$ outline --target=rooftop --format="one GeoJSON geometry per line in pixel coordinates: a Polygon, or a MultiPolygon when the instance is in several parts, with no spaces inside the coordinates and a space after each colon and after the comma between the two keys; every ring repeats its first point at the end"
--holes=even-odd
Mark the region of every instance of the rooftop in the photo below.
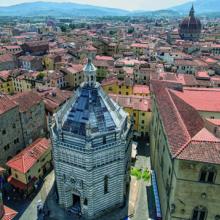
{"type": "Polygon", "coordinates": [[[12,97],[11,99],[16,103],[19,105],[19,111],[21,112],[25,112],[29,110],[32,106],[36,105],[42,101],[41,97],[36,93],[31,91],[27,91],[29,92],[25,92],[19,93],[13,96],[12,97]]]}
{"type": "Polygon", "coordinates": [[[220,112],[220,89],[214,88],[216,89],[210,88],[184,88],[182,92],[180,91],[173,91],[173,93],[190,105],[194,108],[199,111],[216,112],[220,112]]]}
{"type": "Polygon", "coordinates": [[[7,166],[18,171],[22,173],[26,173],[37,161],[50,147],[50,142],[48,139],[44,138],[39,138],[30,145],[23,150],[18,154],[12,158],[12,159],[7,162],[7,166]]]}
{"type": "MultiPolygon", "coordinates": [[[[197,108],[200,107],[206,108],[210,109],[208,104],[209,102],[212,109],[213,105],[213,99],[211,96],[207,96],[205,92],[210,90],[208,89],[197,89],[199,90],[191,89],[186,89],[186,91],[193,91],[193,93],[189,93],[186,97],[183,95],[179,95],[185,93],[185,89],[183,93],[169,88],[170,86],[157,80],[152,80],[152,89],[156,99],[156,103],[160,114],[166,135],[172,157],[180,159],[187,160],[199,161],[209,163],[215,163],[220,164],[220,157],[219,153],[220,147],[220,138],[217,137],[208,130],[206,129],[205,124],[203,119],[200,115],[197,108]],[[196,105],[197,109],[194,106],[194,102],[200,105],[196,105]],[[189,105],[187,97],[191,102],[189,105]],[[203,100],[202,103],[196,99],[203,100]]],[[[213,98],[218,96],[208,92],[213,98]]],[[[219,103],[219,99],[215,99],[215,103],[219,103]]]]}
{"type": "Polygon", "coordinates": [[[17,103],[10,99],[8,96],[0,94],[0,115],[3,114],[8,111],[16,107],[17,105],[17,103]]]}
{"type": "Polygon", "coordinates": [[[86,129],[89,128],[92,133],[102,132],[106,132],[114,130],[117,126],[115,122],[117,115],[112,113],[119,107],[109,99],[102,94],[99,87],[92,87],[85,85],[80,88],[78,96],[76,98],[75,102],[72,106],[67,114],[66,119],[63,125],[63,130],[72,132],[79,135],[86,136],[86,129]],[[110,106],[112,112],[108,111],[110,106]]]}

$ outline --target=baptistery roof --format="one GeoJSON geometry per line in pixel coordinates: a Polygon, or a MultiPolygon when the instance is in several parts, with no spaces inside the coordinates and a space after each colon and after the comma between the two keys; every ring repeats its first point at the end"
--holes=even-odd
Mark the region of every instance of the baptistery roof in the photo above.
{"type": "MultiPolygon", "coordinates": [[[[121,128],[124,123],[126,123],[127,118],[128,114],[104,92],[99,83],[95,81],[95,74],[93,80],[89,80],[84,82],[77,90],[73,98],[57,113],[56,117],[57,123],[59,127],[62,131],[71,133],[77,135],[83,136],[87,136],[95,134],[100,134],[113,131],[121,128]]],[[[84,69],[85,76],[92,75],[96,70],[96,69],[90,60],[84,69]]]]}

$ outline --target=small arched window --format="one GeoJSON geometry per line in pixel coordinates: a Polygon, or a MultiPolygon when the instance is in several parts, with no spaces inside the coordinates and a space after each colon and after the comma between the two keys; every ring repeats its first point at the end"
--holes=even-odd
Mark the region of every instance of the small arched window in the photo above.
{"type": "Polygon", "coordinates": [[[192,220],[206,220],[208,212],[206,208],[202,206],[197,206],[199,207],[194,208],[192,216],[192,220]]]}
{"type": "Polygon", "coordinates": [[[104,178],[104,194],[107,194],[108,192],[108,187],[109,177],[106,175],[104,178]]]}
{"type": "Polygon", "coordinates": [[[201,182],[210,183],[214,183],[216,175],[216,169],[213,167],[204,167],[201,169],[199,181],[201,182]]]}

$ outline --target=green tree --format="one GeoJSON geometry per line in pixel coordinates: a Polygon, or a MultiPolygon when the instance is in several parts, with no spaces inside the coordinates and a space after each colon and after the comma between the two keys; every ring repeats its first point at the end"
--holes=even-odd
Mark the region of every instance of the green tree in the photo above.
{"type": "Polygon", "coordinates": [[[41,72],[37,75],[36,79],[38,80],[42,80],[45,76],[45,73],[41,72]]]}
{"type": "Polygon", "coordinates": [[[63,25],[60,27],[62,32],[66,32],[67,31],[67,27],[64,25],[63,25]]]}

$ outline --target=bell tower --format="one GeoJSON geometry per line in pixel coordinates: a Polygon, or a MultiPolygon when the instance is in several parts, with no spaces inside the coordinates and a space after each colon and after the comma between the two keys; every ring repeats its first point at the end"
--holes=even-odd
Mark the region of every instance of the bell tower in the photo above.
{"type": "Polygon", "coordinates": [[[90,86],[94,86],[96,83],[96,72],[97,68],[93,65],[92,60],[91,56],[90,58],[89,56],[88,61],[83,70],[84,70],[84,79],[85,79],[84,81],[90,86]]]}

